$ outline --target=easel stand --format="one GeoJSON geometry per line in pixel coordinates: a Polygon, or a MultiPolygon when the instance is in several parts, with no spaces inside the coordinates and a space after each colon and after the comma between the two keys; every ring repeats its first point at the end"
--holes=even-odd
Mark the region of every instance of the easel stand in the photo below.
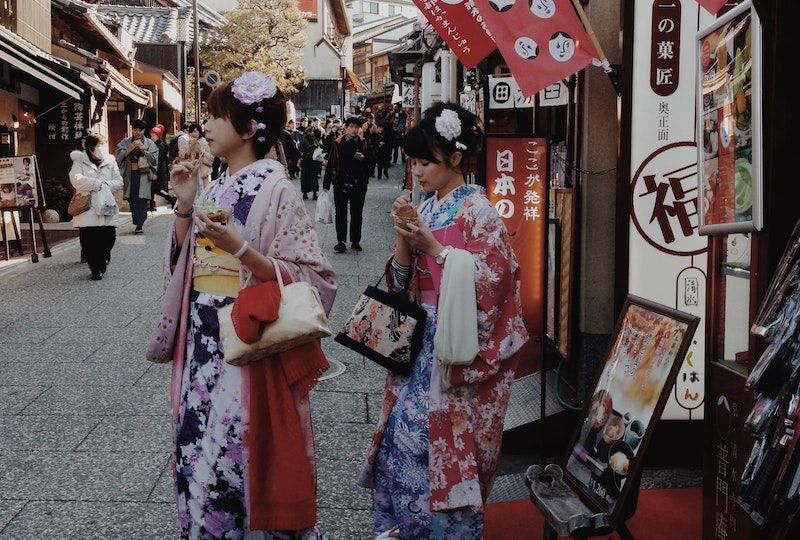
{"type": "Polygon", "coordinates": [[[622,540],[635,540],[625,523],[635,514],[641,481],[641,472],[634,478],[629,479],[634,484],[619,517],[615,523],[607,513],[598,513],[589,508],[579,497],[577,493],[563,481],[563,470],[557,465],[551,464],[542,469],[538,464],[528,468],[525,481],[531,492],[531,500],[542,513],[545,519],[543,535],[544,540],[555,540],[559,537],[569,537],[582,540],[595,536],[607,535],[616,531],[622,540]]]}
{"type": "Polygon", "coordinates": [[[32,206],[17,206],[15,207],[0,208],[0,220],[2,220],[2,236],[6,260],[10,260],[12,252],[5,225],[5,218],[8,212],[10,215],[15,237],[14,242],[19,256],[24,254],[20,233],[14,213],[29,211],[29,221],[32,246],[31,263],[37,263],[39,259],[37,242],[35,232],[35,226],[34,222],[38,223],[39,230],[42,244],[44,248],[43,253],[44,258],[48,258],[52,256],[46,236],[40,208],[32,206]]]}

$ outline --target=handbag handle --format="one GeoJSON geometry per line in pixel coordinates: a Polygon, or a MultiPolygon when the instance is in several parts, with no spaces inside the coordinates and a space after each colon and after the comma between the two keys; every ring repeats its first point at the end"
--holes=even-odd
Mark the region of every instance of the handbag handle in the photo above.
{"type": "MultiPolygon", "coordinates": [[[[283,302],[285,284],[284,283],[280,269],[278,265],[277,260],[271,257],[266,258],[272,263],[275,270],[276,276],[276,280],[278,284],[281,295],[281,302],[283,302]]],[[[248,273],[248,276],[244,283],[242,287],[244,289],[249,285],[250,281],[254,274],[250,269],[246,269],[248,273]]]]}
{"type": "MultiPolygon", "coordinates": [[[[413,269],[413,263],[412,265],[409,274],[403,287],[401,292],[405,293],[408,292],[409,285],[412,279],[413,269]]],[[[387,275],[389,271],[390,263],[387,267],[383,274],[379,277],[375,285],[376,288],[379,288],[381,283],[387,275]]]]}

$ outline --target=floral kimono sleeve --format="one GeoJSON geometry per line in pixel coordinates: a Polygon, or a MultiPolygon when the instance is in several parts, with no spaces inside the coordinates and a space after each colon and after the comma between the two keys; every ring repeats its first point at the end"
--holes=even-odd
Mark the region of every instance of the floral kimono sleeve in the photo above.
{"type": "Polygon", "coordinates": [[[499,371],[501,362],[517,351],[528,338],[522,322],[519,295],[518,266],[505,225],[491,204],[483,195],[475,195],[465,202],[459,215],[456,219],[465,237],[465,249],[473,254],[475,262],[475,276],[478,322],[479,355],[471,365],[451,368],[450,379],[452,384],[475,384],[489,379],[499,371]]]}
{"type": "Polygon", "coordinates": [[[337,283],[334,271],[321,249],[314,223],[296,189],[290,183],[286,182],[275,190],[276,203],[266,217],[261,229],[274,230],[275,234],[265,255],[277,259],[283,271],[282,275],[289,278],[292,282],[305,281],[318,288],[326,313],[330,311],[336,294],[337,283]]]}

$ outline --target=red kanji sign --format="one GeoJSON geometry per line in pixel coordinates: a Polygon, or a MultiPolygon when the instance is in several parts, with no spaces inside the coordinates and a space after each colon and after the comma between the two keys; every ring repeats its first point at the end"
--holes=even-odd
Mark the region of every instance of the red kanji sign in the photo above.
{"type": "Polygon", "coordinates": [[[492,52],[496,47],[488,30],[486,24],[472,0],[412,0],[433,27],[466,68],[472,68],[492,52]]]}
{"type": "Polygon", "coordinates": [[[525,96],[530,96],[552,84],[573,74],[590,64],[598,55],[591,43],[582,24],[569,0],[474,0],[506,62],[525,96]]]}

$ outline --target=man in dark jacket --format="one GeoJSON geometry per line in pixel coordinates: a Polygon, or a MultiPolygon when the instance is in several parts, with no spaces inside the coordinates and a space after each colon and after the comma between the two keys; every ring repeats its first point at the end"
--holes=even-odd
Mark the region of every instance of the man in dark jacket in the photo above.
{"type": "Polygon", "coordinates": [[[350,232],[351,250],[362,251],[360,243],[363,217],[363,210],[367,189],[368,180],[365,159],[367,151],[365,142],[357,136],[359,123],[356,117],[346,119],[343,135],[336,140],[330,153],[324,179],[323,188],[327,191],[333,183],[334,189],[335,220],[338,244],[333,248],[336,253],[346,252],[348,205],[350,213],[350,232]]]}
{"type": "Polygon", "coordinates": [[[290,120],[285,129],[283,129],[279,135],[279,139],[282,145],[287,165],[287,172],[290,178],[293,179],[298,171],[299,152],[294,135],[294,120],[290,120]]]}

